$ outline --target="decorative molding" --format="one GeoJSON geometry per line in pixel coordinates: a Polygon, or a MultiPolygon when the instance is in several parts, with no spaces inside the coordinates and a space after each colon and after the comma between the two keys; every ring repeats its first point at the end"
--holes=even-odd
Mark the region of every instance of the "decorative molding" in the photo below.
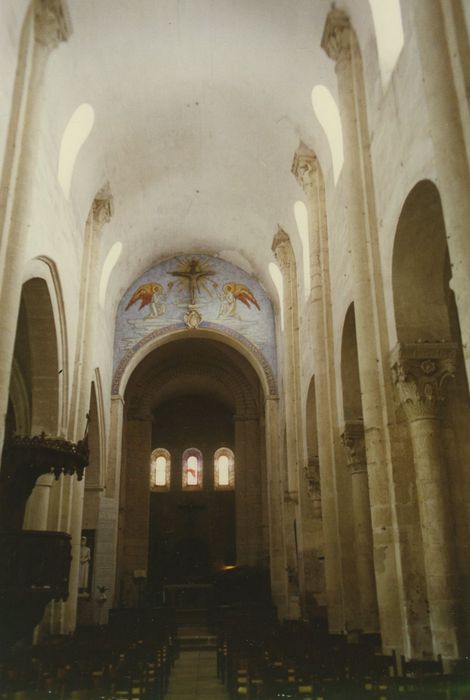
{"type": "Polygon", "coordinates": [[[353,474],[367,472],[367,462],[365,444],[364,424],[362,420],[351,420],[345,422],[343,434],[341,436],[342,443],[345,451],[347,463],[353,474]]]}
{"type": "Polygon", "coordinates": [[[35,35],[37,42],[51,49],[56,48],[60,43],[68,40],[72,32],[71,20],[65,0],[35,0],[34,14],[35,22],[35,35]]]}
{"type": "Polygon", "coordinates": [[[93,226],[96,233],[100,232],[104,225],[110,221],[113,215],[114,211],[113,199],[108,182],[96,195],[92,205],[93,226]]]}
{"type": "Polygon", "coordinates": [[[329,57],[337,63],[349,59],[351,54],[351,24],[348,16],[344,11],[333,8],[328,15],[326,21],[321,41],[321,46],[329,57]]]}
{"type": "Polygon", "coordinates": [[[273,239],[272,250],[282,270],[284,270],[290,266],[294,260],[294,255],[289,235],[278,225],[278,229],[273,239]]]}
{"type": "Polygon", "coordinates": [[[198,329],[202,321],[202,316],[195,305],[190,304],[186,313],[184,314],[183,319],[188,329],[198,329]]]}
{"type": "Polygon", "coordinates": [[[398,344],[391,353],[391,364],[393,381],[397,388],[399,398],[409,421],[419,420],[425,418],[436,418],[439,405],[445,398],[443,390],[444,383],[455,375],[456,364],[457,344],[448,342],[437,343],[431,342],[398,344]]]}
{"type": "Polygon", "coordinates": [[[310,194],[313,192],[316,182],[319,166],[317,157],[313,151],[301,141],[294,155],[291,171],[298,183],[305,193],[310,194]]]}

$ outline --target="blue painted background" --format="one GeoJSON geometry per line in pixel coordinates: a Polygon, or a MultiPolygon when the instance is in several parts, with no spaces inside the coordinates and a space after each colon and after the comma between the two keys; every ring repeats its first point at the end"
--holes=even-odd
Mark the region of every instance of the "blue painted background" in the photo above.
{"type": "Polygon", "coordinates": [[[195,257],[202,269],[214,272],[201,280],[196,300],[196,306],[204,322],[215,324],[223,330],[238,333],[256,346],[270,366],[273,376],[277,375],[274,319],[272,305],[264,290],[256,279],[236,266],[219,258],[204,255],[192,254],[178,256],[162,262],[148,270],[131,285],[122,298],[117,312],[114,348],[114,369],[116,370],[123,357],[137,345],[141,346],[146,336],[158,330],[164,331],[166,327],[186,327],[183,318],[187,310],[190,299],[188,286],[184,279],[170,274],[174,271],[183,269],[185,264],[195,257]],[[239,298],[235,303],[235,316],[227,316],[227,305],[223,305],[223,286],[227,283],[233,283],[247,287],[256,299],[261,310],[251,303],[249,309],[239,298]],[[152,309],[150,304],[140,309],[140,300],[125,309],[133,295],[141,286],[148,283],[158,283],[163,287],[157,299],[157,305],[152,309]]]}

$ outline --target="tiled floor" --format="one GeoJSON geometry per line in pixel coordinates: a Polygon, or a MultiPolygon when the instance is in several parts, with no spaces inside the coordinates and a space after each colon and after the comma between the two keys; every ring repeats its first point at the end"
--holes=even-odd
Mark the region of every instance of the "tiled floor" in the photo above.
{"type": "Polygon", "coordinates": [[[195,698],[203,700],[228,700],[228,694],[221,682],[216,677],[216,652],[212,650],[195,651],[182,651],[176,662],[169,679],[169,691],[165,697],[174,700],[189,700],[195,698]]]}

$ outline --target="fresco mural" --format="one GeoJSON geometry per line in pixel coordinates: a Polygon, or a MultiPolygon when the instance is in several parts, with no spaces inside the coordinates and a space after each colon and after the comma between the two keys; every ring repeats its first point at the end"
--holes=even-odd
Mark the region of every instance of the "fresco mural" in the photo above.
{"type": "Polygon", "coordinates": [[[141,347],[149,336],[179,329],[216,328],[231,335],[241,336],[254,346],[274,376],[276,368],[274,317],[270,300],[256,278],[224,260],[210,256],[194,254],[188,256],[182,255],[163,261],[150,269],[134,282],[124,295],[119,305],[117,314],[114,350],[114,375],[130,355],[141,347]]]}

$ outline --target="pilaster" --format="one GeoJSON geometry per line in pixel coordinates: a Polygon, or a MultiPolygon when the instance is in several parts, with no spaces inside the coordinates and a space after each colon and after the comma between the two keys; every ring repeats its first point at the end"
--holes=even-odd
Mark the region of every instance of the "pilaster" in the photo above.
{"type": "Polygon", "coordinates": [[[346,609],[351,607],[346,600],[350,587],[344,579],[347,568],[343,568],[341,540],[341,526],[337,513],[345,511],[339,504],[338,459],[343,458],[338,447],[338,435],[335,427],[338,423],[335,384],[335,368],[331,359],[334,355],[331,310],[331,295],[329,275],[328,237],[324,185],[320,164],[314,152],[305,143],[300,142],[293,159],[291,170],[299,185],[305,193],[308,211],[310,260],[310,296],[308,302],[308,312],[311,318],[312,330],[312,345],[314,366],[319,468],[321,484],[321,492],[309,481],[315,495],[314,506],[314,517],[322,517],[323,546],[325,555],[324,563],[329,626],[330,632],[337,633],[344,631],[349,616],[346,609]]]}
{"type": "Polygon", "coordinates": [[[377,237],[377,225],[372,167],[370,159],[369,136],[362,65],[358,43],[348,17],[343,11],[333,8],[327,16],[321,44],[326,53],[335,63],[344,147],[344,179],[352,266],[360,380],[367,456],[369,493],[371,506],[375,570],[381,631],[384,651],[395,649],[403,650],[405,646],[404,633],[407,624],[403,618],[404,604],[403,581],[399,574],[396,517],[392,495],[394,486],[388,446],[389,440],[387,411],[391,396],[390,380],[385,371],[386,338],[384,300],[380,290],[381,271],[377,237]]]}
{"type": "MultiPolygon", "coordinates": [[[[27,13],[25,21],[31,29],[22,33],[18,70],[15,80],[14,93],[15,109],[13,113],[15,120],[10,124],[7,137],[6,152],[11,154],[6,163],[8,170],[1,176],[6,185],[0,194],[0,280],[0,304],[2,311],[0,322],[0,355],[2,359],[0,370],[0,416],[6,416],[11,370],[21,293],[24,257],[31,228],[30,221],[34,174],[41,129],[41,93],[48,58],[52,50],[71,35],[71,25],[63,0],[34,0],[32,11],[27,13]]],[[[0,445],[4,442],[4,420],[0,420],[0,445]]]]}

